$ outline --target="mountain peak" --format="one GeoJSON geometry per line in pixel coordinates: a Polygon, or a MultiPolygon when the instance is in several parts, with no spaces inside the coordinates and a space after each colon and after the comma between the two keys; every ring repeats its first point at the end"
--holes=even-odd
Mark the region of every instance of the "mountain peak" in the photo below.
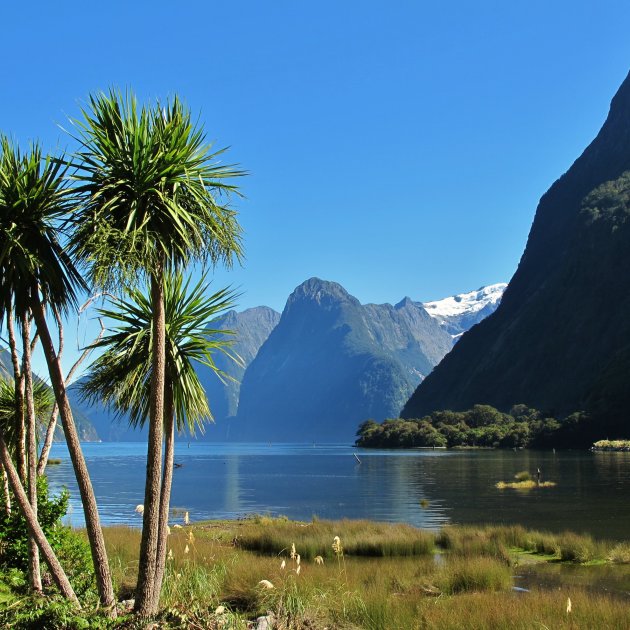
{"type": "Polygon", "coordinates": [[[422,303],[423,308],[443,326],[454,338],[458,338],[461,334],[496,310],[501,300],[507,285],[506,283],[498,283],[481,287],[477,290],[452,296],[434,301],[422,303]]]}
{"type": "Polygon", "coordinates": [[[289,308],[294,304],[300,302],[314,302],[323,306],[336,304],[340,302],[354,301],[358,304],[358,300],[352,296],[338,283],[321,279],[316,277],[312,277],[301,284],[292,292],[288,299],[286,307],[289,308]]]}

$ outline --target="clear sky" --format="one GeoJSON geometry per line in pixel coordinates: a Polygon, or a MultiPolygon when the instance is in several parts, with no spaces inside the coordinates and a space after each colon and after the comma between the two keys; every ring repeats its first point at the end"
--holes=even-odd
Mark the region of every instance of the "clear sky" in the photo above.
{"type": "Polygon", "coordinates": [[[363,302],[396,302],[406,295],[424,302],[511,278],[522,254],[538,199],[584,149],[604,121],[611,98],[630,68],[630,2],[623,0],[470,1],[276,0],[169,2],[112,0],[105,2],[2,2],[0,129],[23,143],[38,137],[50,151],[73,146],[58,126],[77,115],[88,94],[112,86],[133,89],[142,100],[179,94],[196,113],[216,147],[230,146],[229,157],[252,174],[241,182],[247,199],[236,201],[245,231],[246,262],[241,270],[216,272],[216,284],[233,284],[243,291],[238,308],[266,304],[280,310],[293,288],[312,275],[339,282],[363,302]]]}

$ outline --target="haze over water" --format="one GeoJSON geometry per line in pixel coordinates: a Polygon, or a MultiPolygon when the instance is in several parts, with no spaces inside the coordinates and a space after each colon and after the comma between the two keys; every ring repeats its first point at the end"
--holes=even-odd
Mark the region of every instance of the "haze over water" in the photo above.
{"type": "MultiPolygon", "coordinates": [[[[449,523],[519,523],[532,528],[588,532],[600,538],[627,539],[627,524],[630,520],[630,453],[608,453],[486,450],[482,451],[415,450],[411,451],[362,450],[340,445],[249,444],[177,443],[175,461],[182,466],[175,469],[171,507],[182,509],[173,516],[172,522],[182,521],[184,509],[193,521],[217,518],[239,518],[254,513],[282,514],[292,519],[310,520],[313,515],[327,519],[360,518],[407,523],[432,530],[449,523]],[[544,479],[557,482],[557,487],[528,491],[496,490],[495,482],[512,480],[514,474],[525,469],[533,473],[540,467],[544,479]]],[[[146,447],[143,443],[85,443],[83,447],[97,497],[103,524],[141,525],[141,517],[133,510],[143,502],[146,447]]],[[[51,457],[61,458],[63,463],[47,468],[52,491],[67,485],[71,494],[70,523],[83,526],[83,516],[73,472],[65,445],[55,443],[51,457]]]]}

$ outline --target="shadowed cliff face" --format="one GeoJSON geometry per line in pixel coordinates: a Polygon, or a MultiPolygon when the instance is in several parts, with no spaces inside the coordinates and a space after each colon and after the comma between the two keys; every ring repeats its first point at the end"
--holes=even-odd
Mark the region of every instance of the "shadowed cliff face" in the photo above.
{"type": "Polygon", "coordinates": [[[464,335],[454,349],[419,387],[403,409],[403,417],[417,417],[438,409],[461,410],[484,402],[505,410],[517,402],[562,414],[585,408],[606,413],[626,404],[628,386],[617,376],[630,366],[630,317],[630,230],[627,222],[630,160],[630,74],[613,99],[607,120],[596,138],[563,176],[556,181],[540,201],[523,256],[496,312],[464,335]]]}
{"type": "Polygon", "coordinates": [[[359,422],[369,417],[380,419],[395,415],[419,381],[452,346],[452,338],[420,306],[407,299],[396,305],[362,305],[339,285],[313,278],[300,285],[289,298],[280,321],[247,370],[241,388],[238,415],[233,424],[234,437],[243,440],[346,442],[353,440],[359,422]]]}

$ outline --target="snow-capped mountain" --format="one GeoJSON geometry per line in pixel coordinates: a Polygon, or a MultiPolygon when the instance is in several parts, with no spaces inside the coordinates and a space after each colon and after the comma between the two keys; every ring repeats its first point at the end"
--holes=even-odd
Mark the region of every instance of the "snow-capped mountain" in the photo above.
{"type": "Polygon", "coordinates": [[[473,326],[495,311],[500,302],[507,285],[506,283],[497,283],[469,292],[445,298],[440,300],[422,303],[425,310],[433,317],[456,339],[473,326]]]}

